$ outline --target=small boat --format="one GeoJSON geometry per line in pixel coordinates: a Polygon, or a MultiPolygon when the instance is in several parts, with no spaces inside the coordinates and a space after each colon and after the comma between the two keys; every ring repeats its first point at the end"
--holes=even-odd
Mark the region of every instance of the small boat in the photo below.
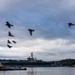
{"type": "Polygon", "coordinates": [[[15,70],[27,70],[27,68],[22,68],[24,69],[20,68],[0,68],[0,71],[4,71],[15,70]]]}
{"type": "Polygon", "coordinates": [[[4,71],[15,70],[27,70],[27,68],[23,67],[24,68],[20,67],[16,66],[17,67],[10,67],[6,66],[8,67],[4,66],[1,62],[0,64],[0,71],[4,71]]]}

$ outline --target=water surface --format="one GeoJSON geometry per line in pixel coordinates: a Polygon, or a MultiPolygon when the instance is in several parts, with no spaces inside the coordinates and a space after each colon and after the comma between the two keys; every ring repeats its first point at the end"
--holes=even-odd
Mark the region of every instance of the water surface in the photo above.
{"type": "Polygon", "coordinates": [[[73,67],[38,67],[34,68],[27,68],[26,72],[25,70],[20,71],[16,70],[18,71],[0,71],[0,75],[75,75],[75,68],[73,67]]]}

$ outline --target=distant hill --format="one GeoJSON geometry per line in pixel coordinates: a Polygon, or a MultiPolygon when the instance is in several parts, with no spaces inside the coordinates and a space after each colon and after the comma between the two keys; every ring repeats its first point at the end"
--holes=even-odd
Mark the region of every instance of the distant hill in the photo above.
{"type": "Polygon", "coordinates": [[[0,59],[0,63],[1,63],[6,66],[25,66],[32,67],[30,66],[38,67],[42,66],[43,67],[62,67],[67,66],[71,67],[69,66],[74,67],[75,65],[75,59],[66,59],[58,61],[46,61],[38,60],[35,62],[30,62],[26,60],[6,60],[2,59],[4,60],[0,59]]]}

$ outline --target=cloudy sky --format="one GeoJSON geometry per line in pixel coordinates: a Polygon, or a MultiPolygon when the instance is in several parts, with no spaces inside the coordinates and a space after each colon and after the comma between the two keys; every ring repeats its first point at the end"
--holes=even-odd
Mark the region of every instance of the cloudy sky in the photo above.
{"type": "Polygon", "coordinates": [[[75,23],[75,0],[0,0],[0,58],[5,59],[25,59],[30,56],[30,53],[33,52],[35,57],[37,57],[37,59],[48,60],[59,60],[69,58],[74,58],[75,60],[75,26],[74,26],[71,28],[69,28],[67,23],[70,22],[75,23]],[[8,38],[11,42],[13,40],[17,41],[17,44],[12,44],[13,47],[10,50],[7,46],[7,42],[8,38]],[[10,29],[6,26],[5,27],[6,21],[8,21],[15,26],[10,29]],[[28,30],[30,28],[35,30],[35,32],[33,32],[33,36],[30,36],[28,30]],[[16,37],[8,37],[8,31],[9,31],[16,37]]]}

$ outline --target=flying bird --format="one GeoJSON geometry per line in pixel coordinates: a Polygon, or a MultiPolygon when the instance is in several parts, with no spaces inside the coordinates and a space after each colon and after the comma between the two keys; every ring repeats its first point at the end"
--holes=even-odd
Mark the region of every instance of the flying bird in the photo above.
{"type": "Polygon", "coordinates": [[[6,23],[6,27],[7,26],[10,28],[14,26],[7,21],[6,23]]]}
{"type": "Polygon", "coordinates": [[[14,34],[13,36],[9,30],[8,34],[8,36],[13,37],[14,37],[14,34]]]}
{"type": "Polygon", "coordinates": [[[69,28],[72,28],[70,27],[75,25],[75,24],[71,23],[68,23],[69,28]]]}
{"type": "Polygon", "coordinates": [[[7,43],[12,44],[8,39],[7,42],[7,43]]]}
{"type": "Polygon", "coordinates": [[[8,49],[9,48],[11,48],[13,47],[7,44],[8,49]]]}
{"type": "Polygon", "coordinates": [[[14,41],[12,41],[15,45],[17,42],[13,40],[14,41]]]}
{"type": "Polygon", "coordinates": [[[32,32],[34,32],[34,30],[32,29],[28,29],[29,32],[32,37],[32,32]]]}

